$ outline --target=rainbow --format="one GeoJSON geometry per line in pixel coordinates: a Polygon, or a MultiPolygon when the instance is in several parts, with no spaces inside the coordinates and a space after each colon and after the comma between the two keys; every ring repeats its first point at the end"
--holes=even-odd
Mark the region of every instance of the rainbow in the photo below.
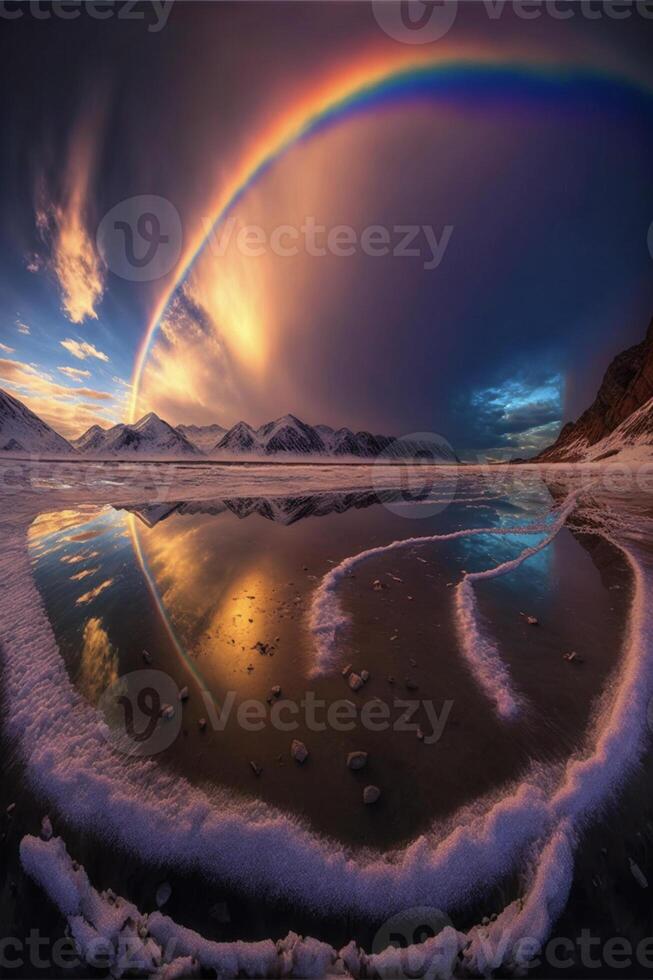
{"type": "Polygon", "coordinates": [[[244,156],[231,179],[208,208],[209,222],[189,242],[169,284],[155,306],[134,363],[129,421],[136,420],[141,379],[151,346],[166,308],[215,229],[256,181],[295,144],[351,115],[406,100],[429,98],[470,105],[470,99],[477,108],[499,102],[547,105],[553,104],[559,108],[589,110],[596,106],[618,110],[653,110],[653,89],[650,82],[624,72],[599,70],[588,65],[571,65],[535,59],[511,61],[488,55],[454,56],[434,61],[432,54],[416,56],[412,49],[406,54],[402,51],[392,56],[366,60],[330,78],[269,127],[244,156]]]}

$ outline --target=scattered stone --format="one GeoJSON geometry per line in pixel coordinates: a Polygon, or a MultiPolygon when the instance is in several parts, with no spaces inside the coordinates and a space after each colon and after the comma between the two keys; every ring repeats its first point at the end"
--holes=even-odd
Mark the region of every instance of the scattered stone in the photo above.
{"type": "Polygon", "coordinates": [[[271,694],[275,699],[280,697],[281,695],[281,686],[279,685],[274,685],[271,689],[271,694]]]}
{"type": "Polygon", "coordinates": [[[162,708],[160,713],[162,718],[165,720],[169,720],[173,718],[175,712],[173,706],[169,704],[165,704],[162,708]]]}
{"type": "Polygon", "coordinates": [[[353,669],[351,664],[349,664],[342,668],[341,675],[345,678],[351,673],[352,669],[353,669]]]}
{"type": "Polygon", "coordinates": [[[563,658],[566,662],[570,663],[583,664],[583,659],[576,651],[572,651],[567,653],[563,654],[563,658]]]}
{"type": "Polygon", "coordinates": [[[152,663],[152,656],[148,651],[144,649],[142,652],[142,656],[145,663],[150,664],[152,663]]]}
{"type": "Polygon", "coordinates": [[[406,677],[405,682],[406,690],[413,691],[418,689],[418,685],[412,678],[406,677]]]}
{"type": "Polygon", "coordinates": [[[16,803],[12,803],[7,806],[6,811],[7,816],[11,817],[13,814],[16,808],[16,803]]]}
{"type": "Polygon", "coordinates": [[[250,761],[250,766],[255,776],[260,777],[262,772],[262,768],[254,761],[250,761]]]}
{"type": "Polygon", "coordinates": [[[189,690],[187,686],[184,686],[179,692],[178,698],[180,702],[186,702],[189,698],[189,690]]]}
{"type": "Polygon", "coordinates": [[[539,621],[537,617],[527,614],[521,611],[520,614],[526,621],[528,625],[536,626],[539,625],[539,621]]]}
{"type": "Polygon", "coordinates": [[[360,676],[363,682],[366,683],[370,680],[370,675],[369,671],[364,669],[365,670],[361,670],[360,676]]]}
{"type": "Polygon", "coordinates": [[[380,789],[374,785],[367,785],[363,791],[363,802],[367,805],[375,804],[379,799],[381,795],[380,789]]]}
{"type": "Polygon", "coordinates": [[[629,864],[631,872],[633,876],[642,889],[648,889],[648,880],[642,870],[632,858],[629,858],[629,864]]]}
{"type": "Polygon", "coordinates": [[[160,908],[164,906],[169,900],[172,893],[172,888],[168,882],[164,882],[158,887],[155,898],[157,907],[160,908]]]}
{"type": "Polygon", "coordinates": [[[387,588],[387,585],[380,580],[377,579],[372,582],[372,588],[376,591],[381,591],[387,588]]]}
{"type": "Polygon", "coordinates": [[[294,739],[291,744],[290,754],[295,761],[301,764],[307,759],[309,753],[304,743],[299,740],[294,739]]]}
{"type": "Polygon", "coordinates": [[[207,722],[206,718],[203,718],[203,717],[199,719],[198,724],[199,729],[202,733],[206,731],[207,726],[207,722]]]}
{"type": "Polygon", "coordinates": [[[398,583],[403,583],[403,579],[397,576],[392,573],[388,572],[387,575],[390,579],[398,583]]]}
{"type": "Polygon", "coordinates": [[[358,673],[352,672],[349,676],[348,680],[349,686],[352,690],[357,691],[363,686],[364,682],[362,678],[358,673]]]}
{"type": "Polygon", "coordinates": [[[269,651],[269,645],[261,641],[257,641],[251,649],[257,650],[262,655],[267,655],[269,651]]]}
{"type": "Polygon", "coordinates": [[[417,734],[417,736],[418,740],[422,741],[424,738],[424,734],[421,729],[422,728],[418,726],[416,734],[417,734]]]}
{"type": "Polygon", "coordinates": [[[254,669],[254,668],[253,664],[250,663],[246,669],[250,674],[254,669]]]}
{"type": "Polygon", "coordinates": [[[368,753],[364,751],[353,751],[348,754],[347,759],[347,765],[350,770],[360,770],[366,766],[368,759],[368,753]]]}
{"type": "Polygon", "coordinates": [[[45,841],[50,841],[53,836],[53,830],[50,818],[47,815],[42,819],[40,833],[41,838],[45,841]]]}

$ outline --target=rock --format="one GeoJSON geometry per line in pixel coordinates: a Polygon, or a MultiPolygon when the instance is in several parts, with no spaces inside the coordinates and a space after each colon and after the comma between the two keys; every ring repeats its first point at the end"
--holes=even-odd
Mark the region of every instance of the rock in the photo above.
{"type": "Polygon", "coordinates": [[[299,740],[294,739],[291,744],[290,754],[295,761],[301,764],[308,758],[309,753],[304,743],[299,740]]]}
{"type": "Polygon", "coordinates": [[[420,741],[424,739],[424,734],[421,729],[421,727],[418,727],[416,733],[417,737],[420,741]]]}
{"type": "Polygon", "coordinates": [[[142,652],[142,656],[145,663],[150,664],[152,663],[152,656],[148,651],[144,649],[142,652]]]}
{"type": "Polygon", "coordinates": [[[364,682],[362,677],[353,671],[349,676],[348,682],[351,689],[355,691],[359,690],[363,686],[364,682]]]}
{"type": "Polygon", "coordinates": [[[567,653],[563,654],[563,659],[570,663],[583,664],[583,658],[578,655],[576,651],[572,651],[567,653]]]}
{"type": "Polygon", "coordinates": [[[353,751],[348,754],[347,759],[347,765],[350,770],[360,770],[366,766],[368,759],[368,753],[364,751],[353,751]]]}
{"type": "Polygon", "coordinates": [[[370,675],[369,671],[365,670],[361,670],[360,676],[363,682],[366,683],[370,680],[370,675]]]}
{"type": "Polygon", "coordinates": [[[172,892],[172,888],[168,882],[163,882],[157,889],[155,899],[157,907],[160,908],[164,906],[170,899],[172,892]]]}
{"type": "Polygon", "coordinates": [[[363,802],[367,805],[375,804],[379,799],[381,795],[380,789],[374,785],[367,785],[363,791],[363,802]]]}
{"type": "Polygon", "coordinates": [[[274,685],[271,689],[271,694],[274,699],[278,698],[281,696],[282,690],[280,685],[274,685]]]}
{"type": "Polygon", "coordinates": [[[399,583],[403,583],[403,579],[397,576],[392,573],[388,572],[387,575],[392,581],[399,583]]]}
{"type": "Polygon", "coordinates": [[[164,704],[160,711],[161,717],[165,720],[169,720],[173,718],[175,712],[173,706],[169,704],[164,704]]]}
{"type": "Polygon", "coordinates": [[[184,686],[179,692],[178,698],[180,702],[186,702],[189,698],[189,690],[187,686],[184,686]]]}
{"type": "Polygon", "coordinates": [[[255,775],[258,777],[262,774],[262,769],[255,761],[250,761],[250,767],[255,775]]]}
{"type": "Polygon", "coordinates": [[[372,582],[372,588],[376,591],[381,591],[387,588],[386,584],[382,582],[378,579],[377,579],[372,582]]]}
{"type": "Polygon", "coordinates": [[[345,678],[351,673],[352,669],[352,666],[353,665],[349,664],[342,668],[341,673],[342,677],[345,678]]]}
{"type": "Polygon", "coordinates": [[[7,816],[11,817],[13,814],[16,808],[16,804],[15,803],[11,803],[6,807],[6,812],[7,816]]]}
{"type": "Polygon", "coordinates": [[[262,655],[267,655],[269,651],[269,645],[261,641],[256,641],[258,642],[251,648],[259,651],[258,652],[262,655]]]}
{"type": "Polygon", "coordinates": [[[539,620],[534,616],[527,614],[521,611],[520,614],[526,621],[528,625],[535,626],[539,625],[539,620]]]}
{"type": "Polygon", "coordinates": [[[406,690],[413,691],[418,689],[418,685],[412,678],[406,677],[405,682],[406,690]]]}
{"type": "Polygon", "coordinates": [[[47,815],[42,819],[40,833],[41,838],[45,841],[50,841],[53,836],[53,830],[50,818],[47,815]]]}
{"type": "Polygon", "coordinates": [[[207,725],[207,720],[204,718],[200,718],[198,722],[198,725],[200,732],[205,732],[207,725]]]}

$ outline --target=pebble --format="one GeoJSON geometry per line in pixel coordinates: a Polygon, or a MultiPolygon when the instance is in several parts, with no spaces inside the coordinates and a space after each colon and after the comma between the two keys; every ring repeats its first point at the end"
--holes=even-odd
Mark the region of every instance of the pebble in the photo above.
{"type": "Polygon", "coordinates": [[[296,739],[291,742],[290,754],[294,760],[301,764],[308,758],[309,753],[304,743],[296,739]]]}
{"type": "Polygon", "coordinates": [[[363,678],[353,671],[349,676],[349,681],[348,679],[349,686],[352,690],[357,691],[363,686],[364,682],[363,678]]]}
{"type": "Polygon", "coordinates": [[[350,770],[360,770],[366,766],[368,759],[368,753],[364,751],[353,751],[348,754],[347,759],[347,765],[350,770]]]}
{"type": "Polygon", "coordinates": [[[363,791],[363,802],[367,805],[375,804],[379,799],[381,795],[380,789],[374,785],[367,785],[363,791]]]}

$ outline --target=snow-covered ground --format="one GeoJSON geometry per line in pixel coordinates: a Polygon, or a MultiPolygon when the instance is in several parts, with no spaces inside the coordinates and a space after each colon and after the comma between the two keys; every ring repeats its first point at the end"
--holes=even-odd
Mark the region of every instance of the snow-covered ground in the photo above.
{"type": "MultiPolygon", "coordinates": [[[[653,679],[653,637],[646,607],[653,585],[649,545],[653,538],[649,506],[653,483],[653,464],[611,465],[497,467],[489,470],[449,467],[417,468],[411,477],[418,488],[428,479],[441,496],[478,487],[501,494],[538,492],[550,485],[554,499],[540,521],[553,531],[567,519],[606,537],[626,555],[635,589],[615,688],[607,692],[585,742],[565,765],[529,772],[515,785],[388,855],[358,851],[315,835],[309,827],[253,800],[232,797],[226,790],[204,791],[164,773],[154,762],[117,757],[102,736],[102,720],[71,684],[31,574],[26,547],[26,529],[36,514],[86,502],[134,505],[229,496],[276,496],[362,488],[405,489],[408,470],[401,467],[128,465],[18,463],[0,461],[0,529],[3,545],[0,561],[0,626],[8,713],[7,730],[21,749],[30,781],[50,803],[53,812],[102,839],[117,841],[146,861],[167,861],[260,895],[281,896],[319,914],[336,911],[378,919],[410,906],[426,905],[448,911],[461,908],[512,869],[524,871],[524,895],[492,923],[474,928],[464,937],[452,930],[453,955],[439,959],[442,976],[468,968],[484,973],[493,957],[508,967],[519,966],[517,952],[521,939],[545,940],[568,898],[578,829],[618,790],[642,752],[653,679]]],[[[43,846],[26,842],[24,864],[70,918],[76,917],[89,884],[72,867],[61,845],[43,846]]],[[[353,944],[338,953],[319,944],[306,949],[306,962],[289,954],[282,970],[277,962],[285,947],[269,944],[265,972],[328,969],[358,974],[364,954],[353,944]]],[[[207,946],[174,923],[150,922],[148,935],[159,945],[166,934],[182,934],[182,954],[202,959],[207,946]]],[[[99,899],[92,898],[93,912],[77,923],[82,948],[85,922],[97,929],[99,899]]],[[[466,627],[474,655],[488,664],[487,653],[466,627]]],[[[316,595],[338,588],[336,578],[316,584],[316,595]]],[[[461,609],[478,626],[467,595],[461,609]]],[[[232,975],[243,965],[237,956],[224,975],[232,975]]]]}

